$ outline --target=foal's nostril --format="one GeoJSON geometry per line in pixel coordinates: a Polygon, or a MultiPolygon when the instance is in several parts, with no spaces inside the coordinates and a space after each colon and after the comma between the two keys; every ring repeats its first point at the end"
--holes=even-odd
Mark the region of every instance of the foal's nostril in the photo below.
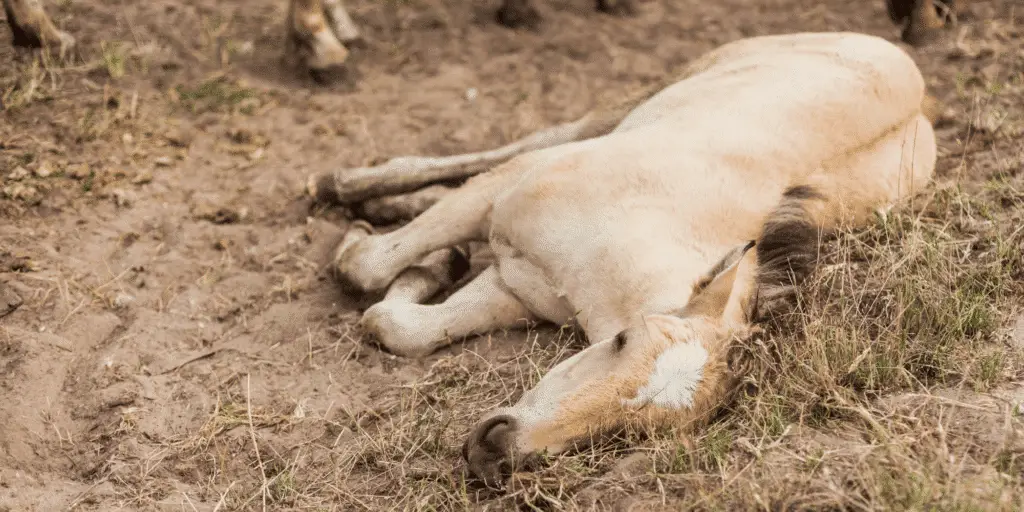
{"type": "Polygon", "coordinates": [[[501,415],[490,418],[478,425],[471,433],[462,449],[464,459],[471,473],[491,485],[497,484],[499,479],[511,470],[512,463],[511,458],[512,454],[513,436],[515,429],[515,419],[508,415],[501,415]]]}
{"type": "Polygon", "coordinates": [[[491,418],[479,426],[477,430],[480,434],[480,441],[486,440],[491,432],[495,429],[508,424],[512,421],[512,418],[508,416],[503,415],[491,418]]]}

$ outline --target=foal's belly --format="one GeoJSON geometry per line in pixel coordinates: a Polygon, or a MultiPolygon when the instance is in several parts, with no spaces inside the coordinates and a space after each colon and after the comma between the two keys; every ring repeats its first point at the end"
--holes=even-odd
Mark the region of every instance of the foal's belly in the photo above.
{"type": "Polygon", "coordinates": [[[558,324],[570,322],[574,317],[571,305],[564,294],[560,293],[547,277],[541,268],[528,260],[521,252],[512,247],[500,237],[492,237],[490,244],[500,276],[506,287],[535,315],[544,320],[558,324]]]}

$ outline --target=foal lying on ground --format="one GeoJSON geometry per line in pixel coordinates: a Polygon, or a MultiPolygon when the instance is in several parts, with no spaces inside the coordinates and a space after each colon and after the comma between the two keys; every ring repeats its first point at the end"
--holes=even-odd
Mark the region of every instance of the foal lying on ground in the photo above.
{"type": "Polygon", "coordinates": [[[591,346],[556,366],[512,407],[491,413],[471,432],[463,450],[472,472],[492,483],[524,456],[543,451],[558,453],[578,441],[627,425],[643,428],[674,424],[686,431],[720,405],[734,381],[725,358],[732,340],[752,329],[759,304],[787,289],[812,264],[820,232],[864,225],[874,213],[919,190],[932,178],[937,145],[925,108],[924,82],[918,67],[904,51],[883,39],[855,33],[805,33],[751,38],[724,45],[692,63],[679,81],[633,107],[609,134],[525,153],[475,178],[395,232],[345,239],[338,258],[339,277],[350,287],[365,291],[392,289],[387,298],[366,310],[362,323],[389,351],[420,357],[458,338],[523,325],[525,321],[576,322],[585,332],[591,346]],[[422,305],[444,276],[407,270],[418,265],[443,269],[446,249],[473,240],[487,240],[495,262],[439,305],[422,305]]]}

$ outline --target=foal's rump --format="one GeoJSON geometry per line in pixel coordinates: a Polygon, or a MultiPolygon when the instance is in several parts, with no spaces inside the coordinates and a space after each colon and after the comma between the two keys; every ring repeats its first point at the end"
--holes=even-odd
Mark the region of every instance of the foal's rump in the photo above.
{"type": "MultiPolygon", "coordinates": [[[[851,34],[801,34],[750,39],[713,53],[695,65],[696,72],[637,107],[616,130],[605,136],[551,148],[516,161],[524,167],[520,179],[495,201],[491,216],[491,242],[501,239],[498,262],[506,285],[542,318],[576,312],[582,320],[609,319],[608,325],[624,324],[637,311],[649,312],[687,303],[691,284],[727,251],[758,236],[767,218],[778,208],[787,188],[811,182],[821,187],[821,209],[830,210],[846,195],[843,208],[860,214],[893,199],[904,174],[900,165],[905,156],[919,160],[926,176],[934,164],[934,140],[929,127],[912,129],[922,147],[904,156],[902,129],[919,120],[925,91],[922,76],[912,59],[895,45],[877,37],[851,34]],[[531,265],[520,267],[516,254],[531,265]]],[[[825,225],[842,220],[825,212],[809,221],[825,225]]],[[[587,325],[588,335],[597,339],[611,330],[587,325]]]]}

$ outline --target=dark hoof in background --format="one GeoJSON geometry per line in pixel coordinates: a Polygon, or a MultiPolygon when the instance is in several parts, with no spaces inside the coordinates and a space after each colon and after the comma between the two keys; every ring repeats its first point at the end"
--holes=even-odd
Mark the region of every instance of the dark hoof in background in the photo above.
{"type": "Polygon", "coordinates": [[[597,7],[597,11],[605,13],[620,16],[631,16],[637,13],[633,0],[598,0],[597,7]]]}
{"type": "Polygon", "coordinates": [[[498,23],[508,28],[525,28],[533,30],[539,29],[542,19],[539,13],[536,9],[529,5],[523,6],[506,5],[497,11],[495,18],[498,23]]]}
{"type": "Polygon", "coordinates": [[[315,69],[311,67],[308,71],[310,77],[318,86],[341,86],[347,90],[353,90],[360,77],[359,71],[347,62],[346,65],[315,69]]]}

